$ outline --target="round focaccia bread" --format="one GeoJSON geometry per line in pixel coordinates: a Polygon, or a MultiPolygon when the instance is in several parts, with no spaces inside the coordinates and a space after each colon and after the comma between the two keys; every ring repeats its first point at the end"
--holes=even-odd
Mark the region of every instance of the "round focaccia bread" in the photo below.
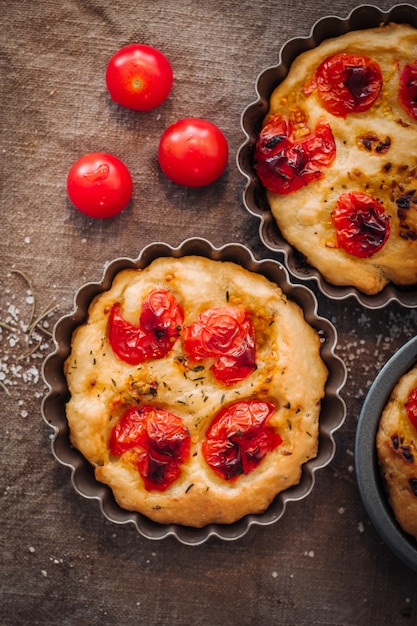
{"type": "Polygon", "coordinates": [[[321,357],[319,335],[305,320],[301,308],[288,299],[276,284],[231,262],[214,261],[198,255],[179,258],[159,258],[143,269],[126,269],[117,274],[110,289],[96,297],[89,308],[87,321],[75,330],[65,370],[70,396],[67,406],[67,416],[72,444],[94,465],[96,478],[110,486],[119,505],[125,509],[138,511],[157,522],[201,527],[209,523],[232,523],[246,514],[263,512],[279,492],[299,482],[303,464],[317,455],[320,405],[324,395],[328,371],[321,357]],[[159,352],[159,341],[165,341],[162,325],[149,330],[147,298],[156,291],[170,296],[169,310],[175,331],[167,340],[164,355],[159,352]],[[135,350],[144,346],[145,358],[136,363],[125,362],[135,350]],[[145,353],[149,344],[153,354],[145,353]],[[239,320],[234,324],[231,313],[239,320]],[[180,309],[184,319],[177,317],[180,309]]]}
{"type": "Polygon", "coordinates": [[[413,285],[417,280],[417,86],[417,29],[393,23],[382,27],[351,32],[325,41],[296,58],[285,78],[272,94],[269,110],[258,138],[255,156],[259,178],[266,188],[269,205],[282,235],[331,284],[352,286],[369,295],[377,294],[389,282],[399,285],[413,285]]]}
{"type": "Polygon", "coordinates": [[[417,365],[401,378],[393,390],[388,402],[382,414],[377,433],[376,441],[378,458],[382,474],[392,508],[398,522],[405,532],[409,533],[417,539],[417,431],[407,415],[407,405],[410,400],[411,406],[409,410],[413,410],[412,406],[414,403],[414,413],[417,418],[417,404],[415,399],[410,398],[410,394],[417,388],[417,365]]]}

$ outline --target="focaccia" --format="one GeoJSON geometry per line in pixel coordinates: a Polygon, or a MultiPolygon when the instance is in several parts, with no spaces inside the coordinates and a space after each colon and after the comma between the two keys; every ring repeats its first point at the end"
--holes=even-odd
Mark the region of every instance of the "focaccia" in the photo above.
{"type": "Polygon", "coordinates": [[[403,530],[417,539],[417,374],[417,365],[401,377],[394,388],[380,420],[376,441],[378,457],[384,481],[392,508],[396,518],[403,530]]]}
{"type": "Polygon", "coordinates": [[[297,57],[291,66],[288,74],[272,94],[268,113],[258,137],[255,158],[258,176],[265,187],[269,204],[282,236],[295,248],[332,284],[354,286],[367,295],[378,294],[389,282],[403,286],[416,284],[417,278],[417,30],[411,26],[392,23],[381,27],[351,32],[325,41],[297,57]]]}
{"type": "Polygon", "coordinates": [[[320,351],[321,343],[317,332],[305,319],[301,308],[268,279],[231,262],[216,261],[195,255],[178,258],[159,258],[143,269],[126,269],[117,274],[109,290],[97,296],[90,305],[86,322],[75,329],[65,370],[70,396],[66,410],[72,444],[93,464],[96,478],[110,486],[120,507],[141,513],[157,522],[201,527],[209,523],[231,523],[247,514],[263,512],[279,492],[299,482],[303,464],[317,455],[320,409],[328,373],[320,351]]]}

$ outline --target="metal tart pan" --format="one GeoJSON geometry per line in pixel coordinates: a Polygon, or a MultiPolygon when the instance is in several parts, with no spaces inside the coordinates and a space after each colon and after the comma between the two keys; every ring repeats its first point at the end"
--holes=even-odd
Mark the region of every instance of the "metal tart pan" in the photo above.
{"type": "Polygon", "coordinates": [[[52,430],[52,453],[56,460],[70,470],[72,484],[76,492],[86,498],[96,500],[104,516],[116,524],[132,523],[142,537],[154,540],[174,536],[183,544],[199,546],[213,536],[226,541],[238,539],[246,534],[253,525],[272,525],[282,517],[289,502],[303,500],[313,489],[316,471],[329,464],[335,453],[334,432],[344,423],[346,408],[340,393],[346,378],[346,366],[335,353],[337,342],[337,331],[330,321],[318,315],[316,297],[307,286],[292,284],[287,271],[279,261],[270,259],[256,260],[249,249],[239,244],[229,244],[217,249],[207,239],[195,238],[185,241],[175,248],[165,243],[154,243],[144,248],[137,259],[119,258],[108,264],[100,281],[86,283],[75,294],[73,311],[59,320],[54,327],[54,337],[55,349],[44,361],[42,372],[48,391],[42,402],[42,418],[52,430]],[[177,257],[197,255],[218,261],[232,261],[249,270],[263,275],[280,286],[288,298],[296,302],[303,310],[306,321],[317,330],[321,339],[321,354],[329,372],[320,418],[318,456],[304,465],[300,483],[279,494],[264,514],[248,515],[231,525],[220,525],[212,524],[200,529],[173,524],[161,525],[136,512],[124,510],[115,501],[111,489],[95,480],[92,466],[78,451],[71,446],[65,408],[69,393],[64,373],[64,363],[71,351],[71,337],[75,328],[86,321],[89,306],[94,297],[110,288],[116,274],[126,268],[143,268],[159,257],[177,257]]]}
{"type": "Polygon", "coordinates": [[[370,388],[362,407],[357,426],[355,442],[355,473],[361,497],[370,519],[381,538],[394,554],[413,570],[417,571],[417,542],[402,530],[396,520],[387,498],[378,462],[376,446],[376,436],[381,415],[394,387],[400,378],[417,363],[417,336],[410,340],[391,357],[380,371],[370,388]]]}
{"type": "Polygon", "coordinates": [[[302,281],[316,281],[319,288],[327,297],[337,300],[354,297],[364,306],[371,309],[382,308],[392,301],[396,301],[407,308],[417,306],[417,285],[402,287],[389,284],[377,295],[369,296],[352,287],[336,286],[329,283],[321,276],[320,272],[308,264],[303,256],[283,238],[270,210],[265,191],[256,174],[254,163],[254,153],[257,137],[261,129],[263,120],[268,111],[270,98],[275,88],[285,79],[295,58],[301,54],[316,47],[326,39],[339,36],[351,31],[377,27],[390,22],[410,24],[417,28],[417,8],[408,4],[398,4],[386,11],[372,5],[359,5],[345,18],[334,16],[327,16],[317,21],[313,26],[308,37],[293,38],[285,43],[279,53],[278,63],[263,70],[257,77],[255,87],[257,96],[255,101],[247,106],[241,115],[241,128],[246,138],[237,151],[237,165],[246,180],[243,192],[243,203],[248,212],[260,219],[259,232],[263,244],[269,249],[279,253],[291,275],[302,281]]]}

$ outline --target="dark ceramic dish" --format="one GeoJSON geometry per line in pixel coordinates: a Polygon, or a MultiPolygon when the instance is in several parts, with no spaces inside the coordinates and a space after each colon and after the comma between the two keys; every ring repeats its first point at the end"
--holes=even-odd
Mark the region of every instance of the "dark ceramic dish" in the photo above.
{"type": "Polygon", "coordinates": [[[256,261],[248,249],[238,244],[231,244],[217,250],[205,239],[189,239],[175,249],[163,243],[155,243],[145,248],[137,259],[118,258],[108,265],[100,282],[85,284],[76,294],[73,312],[59,320],[54,329],[55,351],[46,358],[43,368],[43,376],[49,391],[42,404],[43,418],[53,431],[52,450],[57,461],[70,468],[73,486],[78,493],[85,497],[97,500],[104,515],[116,524],[132,523],[143,537],[156,540],[172,535],[184,544],[193,545],[203,544],[211,535],[226,540],[234,540],[244,536],[252,525],[270,525],[282,517],[288,502],[301,500],[307,496],[314,486],[316,470],[325,467],[331,460],[335,451],[334,433],[343,423],[345,416],[345,405],[339,394],[345,381],[346,371],[343,363],[334,351],[337,344],[337,335],[334,326],[327,320],[317,315],[317,299],[306,286],[292,284],[284,267],[276,261],[270,260],[256,261]],[[116,274],[124,268],[143,268],[159,257],[181,257],[188,255],[197,255],[220,261],[232,261],[253,272],[262,274],[280,286],[284,293],[302,308],[306,319],[318,332],[322,341],[322,357],[329,371],[329,375],[320,418],[319,455],[304,465],[300,483],[278,495],[267,511],[259,515],[249,515],[230,525],[211,525],[198,529],[175,525],[160,525],[137,513],[124,510],[117,505],[109,488],[95,480],[92,467],[82,455],[70,445],[69,432],[65,409],[69,394],[63,369],[64,362],[70,353],[71,336],[75,328],[86,320],[88,306],[96,295],[109,289],[116,274]]]}
{"type": "Polygon", "coordinates": [[[259,74],[256,83],[257,99],[244,110],[241,120],[242,129],[246,137],[238,152],[237,159],[238,168],[247,180],[243,193],[244,205],[249,212],[260,219],[259,231],[262,242],[271,250],[279,252],[284,259],[286,266],[294,277],[304,280],[314,279],[323,293],[332,299],[343,299],[352,295],[363,305],[369,308],[381,308],[391,301],[397,301],[407,307],[417,306],[417,286],[402,288],[390,284],[385,287],[383,291],[374,296],[367,296],[355,288],[334,286],[324,280],[318,271],[307,264],[303,256],[299,253],[282,237],[270,210],[264,189],[256,175],[253,156],[257,137],[262,125],[262,121],[268,111],[271,94],[287,75],[291,65],[295,58],[305,51],[315,48],[326,39],[344,34],[350,31],[376,27],[390,22],[410,24],[417,28],[417,8],[408,4],[398,4],[385,12],[373,5],[362,5],[357,7],[345,18],[331,16],[321,19],[314,24],[308,37],[291,39],[281,48],[278,64],[267,68],[259,74]]]}
{"type": "Polygon", "coordinates": [[[355,445],[355,471],[360,493],[367,512],[375,528],[386,545],[404,562],[417,572],[417,544],[412,537],[404,533],[396,521],[385,492],[378,463],[375,439],[381,414],[395,385],[401,376],[414,366],[417,361],[417,337],[414,337],[401,348],[386,364],[381,370],[370,388],[362,408],[357,427],[355,445]]]}

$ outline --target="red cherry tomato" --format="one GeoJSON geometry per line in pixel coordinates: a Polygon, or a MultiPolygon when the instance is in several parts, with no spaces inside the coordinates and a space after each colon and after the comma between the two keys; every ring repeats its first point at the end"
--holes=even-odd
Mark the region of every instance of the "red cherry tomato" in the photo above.
{"type": "Polygon", "coordinates": [[[417,60],[412,63],[405,65],[400,75],[399,84],[399,91],[398,98],[401,105],[409,115],[415,119],[417,119],[417,60]]]}
{"type": "Polygon", "coordinates": [[[113,351],[118,358],[130,364],[136,365],[146,360],[161,358],[169,353],[180,333],[184,317],[182,309],[173,294],[163,289],[153,289],[146,297],[142,303],[139,325],[132,324],[123,318],[120,303],[114,304],[110,313],[108,327],[108,333],[109,341],[113,351]]]}
{"type": "Polygon", "coordinates": [[[110,453],[119,456],[130,451],[129,460],[135,463],[144,481],[146,490],[165,491],[181,475],[181,465],[188,461],[190,452],[190,439],[188,431],[179,417],[165,410],[146,405],[141,407],[132,407],[122,416],[111,431],[109,445],[110,453]]]}
{"type": "Polygon", "coordinates": [[[202,446],[203,456],[210,467],[222,478],[226,480],[232,480],[243,474],[247,474],[257,467],[267,454],[281,444],[282,438],[272,427],[268,425],[268,421],[275,410],[275,406],[269,402],[258,400],[239,401],[221,410],[214,419],[206,434],[206,438],[202,446]]]}
{"type": "Polygon", "coordinates": [[[90,217],[99,218],[107,218],[115,216],[123,210],[130,201],[133,187],[131,175],[125,164],[114,156],[103,152],[88,153],[73,164],[69,171],[67,178],[67,190],[69,197],[76,208],[90,217]]]}
{"type": "Polygon", "coordinates": [[[257,163],[257,173],[263,185],[272,192],[279,194],[288,194],[316,180],[320,179],[323,175],[322,168],[331,164],[335,158],[336,148],[331,128],[323,117],[318,120],[315,130],[302,139],[296,139],[294,132],[294,126],[293,122],[279,115],[274,115],[261,131],[258,137],[255,153],[255,159],[257,163]]]}
{"type": "Polygon", "coordinates": [[[343,53],[339,53],[325,59],[318,68],[312,82],[303,89],[307,96],[317,87],[319,99],[326,110],[336,116],[345,117],[350,113],[358,113],[368,110],[374,103],[379,95],[382,85],[382,75],[379,65],[369,57],[343,53]]]}
{"type": "Polygon", "coordinates": [[[120,49],[109,61],[106,72],[106,82],[111,98],[117,103],[125,107],[139,111],[148,111],[162,104],[168,96],[171,90],[173,82],[173,73],[171,64],[165,55],[154,47],[144,44],[130,44],[120,49]]]}
{"type": "Polygon", "coordinates": [[[368,258],[380,250],[386,242],[390,233],[389,217],[384,207],[373,198],[365,194],[357,192],[351,192],[340,195],[332,216],[337,232],[338,245],[348,253],[360,258],[368,258]]]}
{"type": "Polygon", "coordinates": [[[405,405],[406,410],[408,418],[413,427],[417,430],[417,388],[414,388],[410,393],[407,401],[405,405]]]}
{"type": "Polygon", "coordinates": [[[181,185],[192,187],[200,187],[208,185],[215,181],[225,170],[228,160],[228,143],[222,131],[214,124],[209,121],[198,118],[185,118],[178,121],[166,129],[160,140],[158,152],[158,160],[163,173],[174,182],[181,185]]]}
{"type": "Polygon", "coordinates": [[[183,336],[184,350],[192,361],[201,361],[206,358],[216,358],[212,368],[215,379],[227,386],[234,384],[250,375],[256,367],[256,351],[254,331],[250,318],[245,310],[234,307],[224,307],[205,310],[193,324],[184,329],[183,336]]]}

